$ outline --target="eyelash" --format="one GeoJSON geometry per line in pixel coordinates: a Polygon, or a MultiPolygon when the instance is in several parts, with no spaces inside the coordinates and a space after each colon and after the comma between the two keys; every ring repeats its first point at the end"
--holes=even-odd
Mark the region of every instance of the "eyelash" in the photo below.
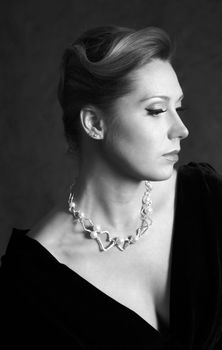
{"type": "MultiPolygon", "coordinates": [[[[167,111],[167,108],[166,110],[160,109],[150,109],[146,108],[146,110],[148,113],[149,114],[152,116],[158,116],[158,115],[167,111]]],[[[179,107],[177,108],[176,109],[177,113],[180,114],[178,113],[182,113],[186,110],[188,109],[184,107],[179,107]]]]}

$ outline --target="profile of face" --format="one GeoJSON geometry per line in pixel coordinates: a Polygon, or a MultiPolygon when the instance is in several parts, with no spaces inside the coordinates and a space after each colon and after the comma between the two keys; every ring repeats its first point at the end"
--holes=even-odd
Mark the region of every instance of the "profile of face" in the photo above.
{"type": "Polygon", "coordinates": [[[148,179],[152,181],[159,181],[168,179],[172,175],[174,166],[179,157],[176,153],[167,154],[173,152],[179,152],[181,140],[188,136],[188,131],[181,119],[179,114],[182,108],[182,104],[183,93],[176,74],[170,63],[159,59],[155,59],[137,70],[130,73],[133,88],[130,93],[117,99],[112,107],[111,122],[107,122],[101,147],[103,154],[111,165],[119,172],[123,175],[139,180],[143,180],[148,179]]]}

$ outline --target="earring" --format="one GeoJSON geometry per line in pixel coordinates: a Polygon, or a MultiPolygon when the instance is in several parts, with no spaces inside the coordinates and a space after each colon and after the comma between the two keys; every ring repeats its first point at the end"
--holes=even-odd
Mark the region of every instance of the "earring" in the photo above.
{"type": "Polygon", "coordinates": [[[95,139],[100,139],[100,135],[99,135],[95,132],[91,130],[89,133],[90,136],[95,139]]]}

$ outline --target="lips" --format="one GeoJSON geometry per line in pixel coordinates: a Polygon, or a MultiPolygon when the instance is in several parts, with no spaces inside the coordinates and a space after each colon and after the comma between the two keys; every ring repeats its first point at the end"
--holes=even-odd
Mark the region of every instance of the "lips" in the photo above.
{"type": "Polygon", "coordinates": [[[177,162],[179,159],[179,155],[178,157],[179,150],[174,150],[172,151],[167,153],[163,155],[166,159],[172,162],[177,162]]]}

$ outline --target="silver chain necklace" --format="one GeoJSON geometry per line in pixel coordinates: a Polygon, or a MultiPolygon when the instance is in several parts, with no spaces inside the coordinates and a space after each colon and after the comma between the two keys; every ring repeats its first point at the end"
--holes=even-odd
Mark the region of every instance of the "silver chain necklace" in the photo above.
{"type": "Polygon", "coordinates": [[[73,216],[74,221],[79,221],[84,231],[89,233],[89,237],[97,242],[99,247],[100,251],[107,251],[113,247],[117,247],[120,251],[124,251],[129,245],[134,244],[141,238],[147,230],[152,224],[152,219],[151,221],[150,215],[152,212],[152,201],[150,197],[150,193],[152,189],[152,185],[149,181],[145,181],[145,191],[142,200],[142,204],[140,212],[140,217],[141,223],[139,227],[136,231],[136,235],[128,235],[126,239],[116,236],[111,238],[109,231],[102,231],[99,225],[95,225],[91,219],[85,217],[85,214],[76,208],[76,204],[74,201],[74,194],[72,190],[71,190],[68,201],[69,209],[73,216]],[[104,234],[105,242],[109,242],[105,246],[101,238],[104,234]]]}

